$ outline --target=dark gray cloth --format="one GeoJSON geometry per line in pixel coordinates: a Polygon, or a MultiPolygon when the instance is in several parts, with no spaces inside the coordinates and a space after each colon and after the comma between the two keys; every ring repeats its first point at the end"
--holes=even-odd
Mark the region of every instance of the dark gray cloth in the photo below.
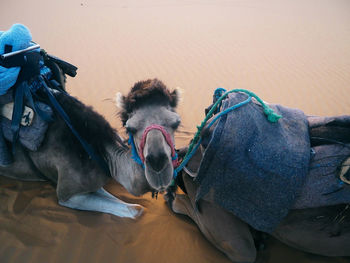
{"type": "MultiPolygon", "coordinates": [[[[314,153],[310,165],[309,173],[307,177],[301,192],[293,206],[294,209],[312,208],[317,207],[333,205],[344,203],[350,203],[350,186],[339,179],[339,173],[341,170],[341,166],[346,159],[350,157],[350,116],[342,116],[324,117],[312,116],[308,118],[311,143],[314,153]]],[[[347,172],[347,179],[350,180],[350,172],[347,172]]]]}
{"type": "MultiPolygon", "coordinates": [[[[48,127],[48,123],[41,119],[39,115],[35,114],[32,124],[29,126],[20,126],[19,135],[19,142],[28,149],[32,151],[36,151],[40,146],[44,138],[46,131],[48,127]]],[[[4,117],[0,115],[0,120],[2,131],[4,136],[8,141],[12,142],[13,138],[13,133],[11,129],[11,121],[4,117]]],[[[53,112],[51,108],[47,105],[37,101],[37,105],[39,109],[47,114],[52,116],[53,112]]],[[[7,93],[7,94],[0,96],[0,104],[5,104],[13,101],[11,92],[7,93]]],[[[0,155],[3,154],[3,155],[7,154],[3,152],[5,149],[2,149],[3,151],[0,151],[0,155]]]]}
{"type": "Polygon", "coordinates": [[[339,141],[343,143],[350,143],[350,115],[344,115],[342,116],[322,117],[316,116],[312,116],[308,117],[310,133],[311,145],[314,146],[326,144],[331,144],[335,142],[335,141],[339,141]]]}
{"type": "MultiPolygon", "coordinates": [[[[204,196],[211,190],[217,203],[225,209],[233,213],[256,229],[266,232],[272,232],[281,220],[285,217],[292,206],[305,180],[308,170],[310,158],[310,143],[307,118],[300,110],[286,108],[279,105],[271,105],[275,112],[283,116],[276,124],[268,121],[259,104],[251,102],[220,118],[216,126],[202,160],[196,180],[200,185],[197,195],[197,201],[204,196]]],[[[223,110],[247,99],[247,94],[235,93],[230,95],[223,103],[223,110]]]]}
{"type": "Polygon", "coordinates": [[[346,203],[350,203],[350,186],[339,179],[340,168],[345,159],[350,158],[350,144],[346,145],[336,144],[330,144],[313,147],[314,155],[310,163],[310,168],[305,182],[292,208],[297,209],[312,208],[346,203]]]}

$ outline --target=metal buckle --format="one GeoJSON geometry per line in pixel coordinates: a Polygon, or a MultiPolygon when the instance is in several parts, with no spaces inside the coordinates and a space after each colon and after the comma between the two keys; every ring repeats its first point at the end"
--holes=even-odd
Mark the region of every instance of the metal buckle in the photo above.
{"type": "Polygon", "coordinates": [[[0,59],[3,60],[4,60],[15,55],[16,55],[30,51],[36,49],[40,48],[40,45],[35,43],[36,42],[30,42],[34,44],[34,45],[24,49],[15,51],[0,55],[0,59]]]}

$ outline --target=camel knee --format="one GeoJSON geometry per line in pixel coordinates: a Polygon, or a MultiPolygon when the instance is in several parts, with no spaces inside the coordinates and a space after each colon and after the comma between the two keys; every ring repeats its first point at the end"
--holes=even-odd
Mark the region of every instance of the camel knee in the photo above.
{"type": "Polygon", "coordinates": [[[241,238],[236,239],[232,239],[224,240],[218,243],[217,247],[223,252],[224,252],[229,259],[234,262],[247,262],[251,263],[256,262],[257,253],[255,247],[251,246],[251,244],[245,240],[239,239],[241,238]]]}
{"type": "Polygon", "coordinates": [[[181,194],[177,194],[173,202],[172,207],[173,212],[180,214],[186,215],[192,218],[193,216],[193,208],[189,199],[188,196],[181,194]]]}
{"type": "Polygon", "coordinates": [[[232,262],[255,262],[257,253],[252,235],[248,226],[248,225],[230,213],[215,205],[207,201],[201,200],[201,212],[197,214],[197,223],[202,232],[210,242],[229,257],[232,262]]]}

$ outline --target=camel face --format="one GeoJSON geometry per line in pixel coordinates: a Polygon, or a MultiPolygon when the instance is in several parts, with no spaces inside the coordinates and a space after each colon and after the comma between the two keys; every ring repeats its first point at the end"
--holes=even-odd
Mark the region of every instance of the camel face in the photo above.
{"type": "Polygon", "coordinates": [[[132,113],[125,126],[128,132],[132,133],[135,145],[139,155],[143,157],[143,163],[145,170],[145,177],[151,187],[157,191],[163,191],[170,185],[173,175],[174,170],[172,153],[174,145],[174,133],[180,123],[180,116],[169,106],[154,104],[150,104],[139,108],[132,113]],[[151,127],[159,127],[157,129],[151,127]]]}
{"type": "Polygon", "coordinates": [[[163,191],[170,185],[173,177],[174,167],[177,163],[177,156],[174,147],[174,133],[180,123],[180,117],[175,111],[179,97],[178,90],[170,91],[159,79],[150,79],[143,81],[137,82],[126,96],[119,94],[116,99],[117,104],[121,109],[120,114],[123,125],[129,134],[132,151],[131,157],[144,169],[143,178],[136,178],[138,182],[143,181],[148,188],[151,187],[153,191],[163,191]]]}

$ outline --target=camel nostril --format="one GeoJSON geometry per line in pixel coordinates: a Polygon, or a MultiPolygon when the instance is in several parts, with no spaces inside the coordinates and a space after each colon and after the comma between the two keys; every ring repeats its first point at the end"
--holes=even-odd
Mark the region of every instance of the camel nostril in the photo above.
{"type": "Polygon", "coordinates": [[[149,154],[146,158],[146,162],[151,166],[154,171],[158,172],[162,170],[166,164],[168,159],[166,154],[162,153],[156,155],[154,154],[149,154]]]}

